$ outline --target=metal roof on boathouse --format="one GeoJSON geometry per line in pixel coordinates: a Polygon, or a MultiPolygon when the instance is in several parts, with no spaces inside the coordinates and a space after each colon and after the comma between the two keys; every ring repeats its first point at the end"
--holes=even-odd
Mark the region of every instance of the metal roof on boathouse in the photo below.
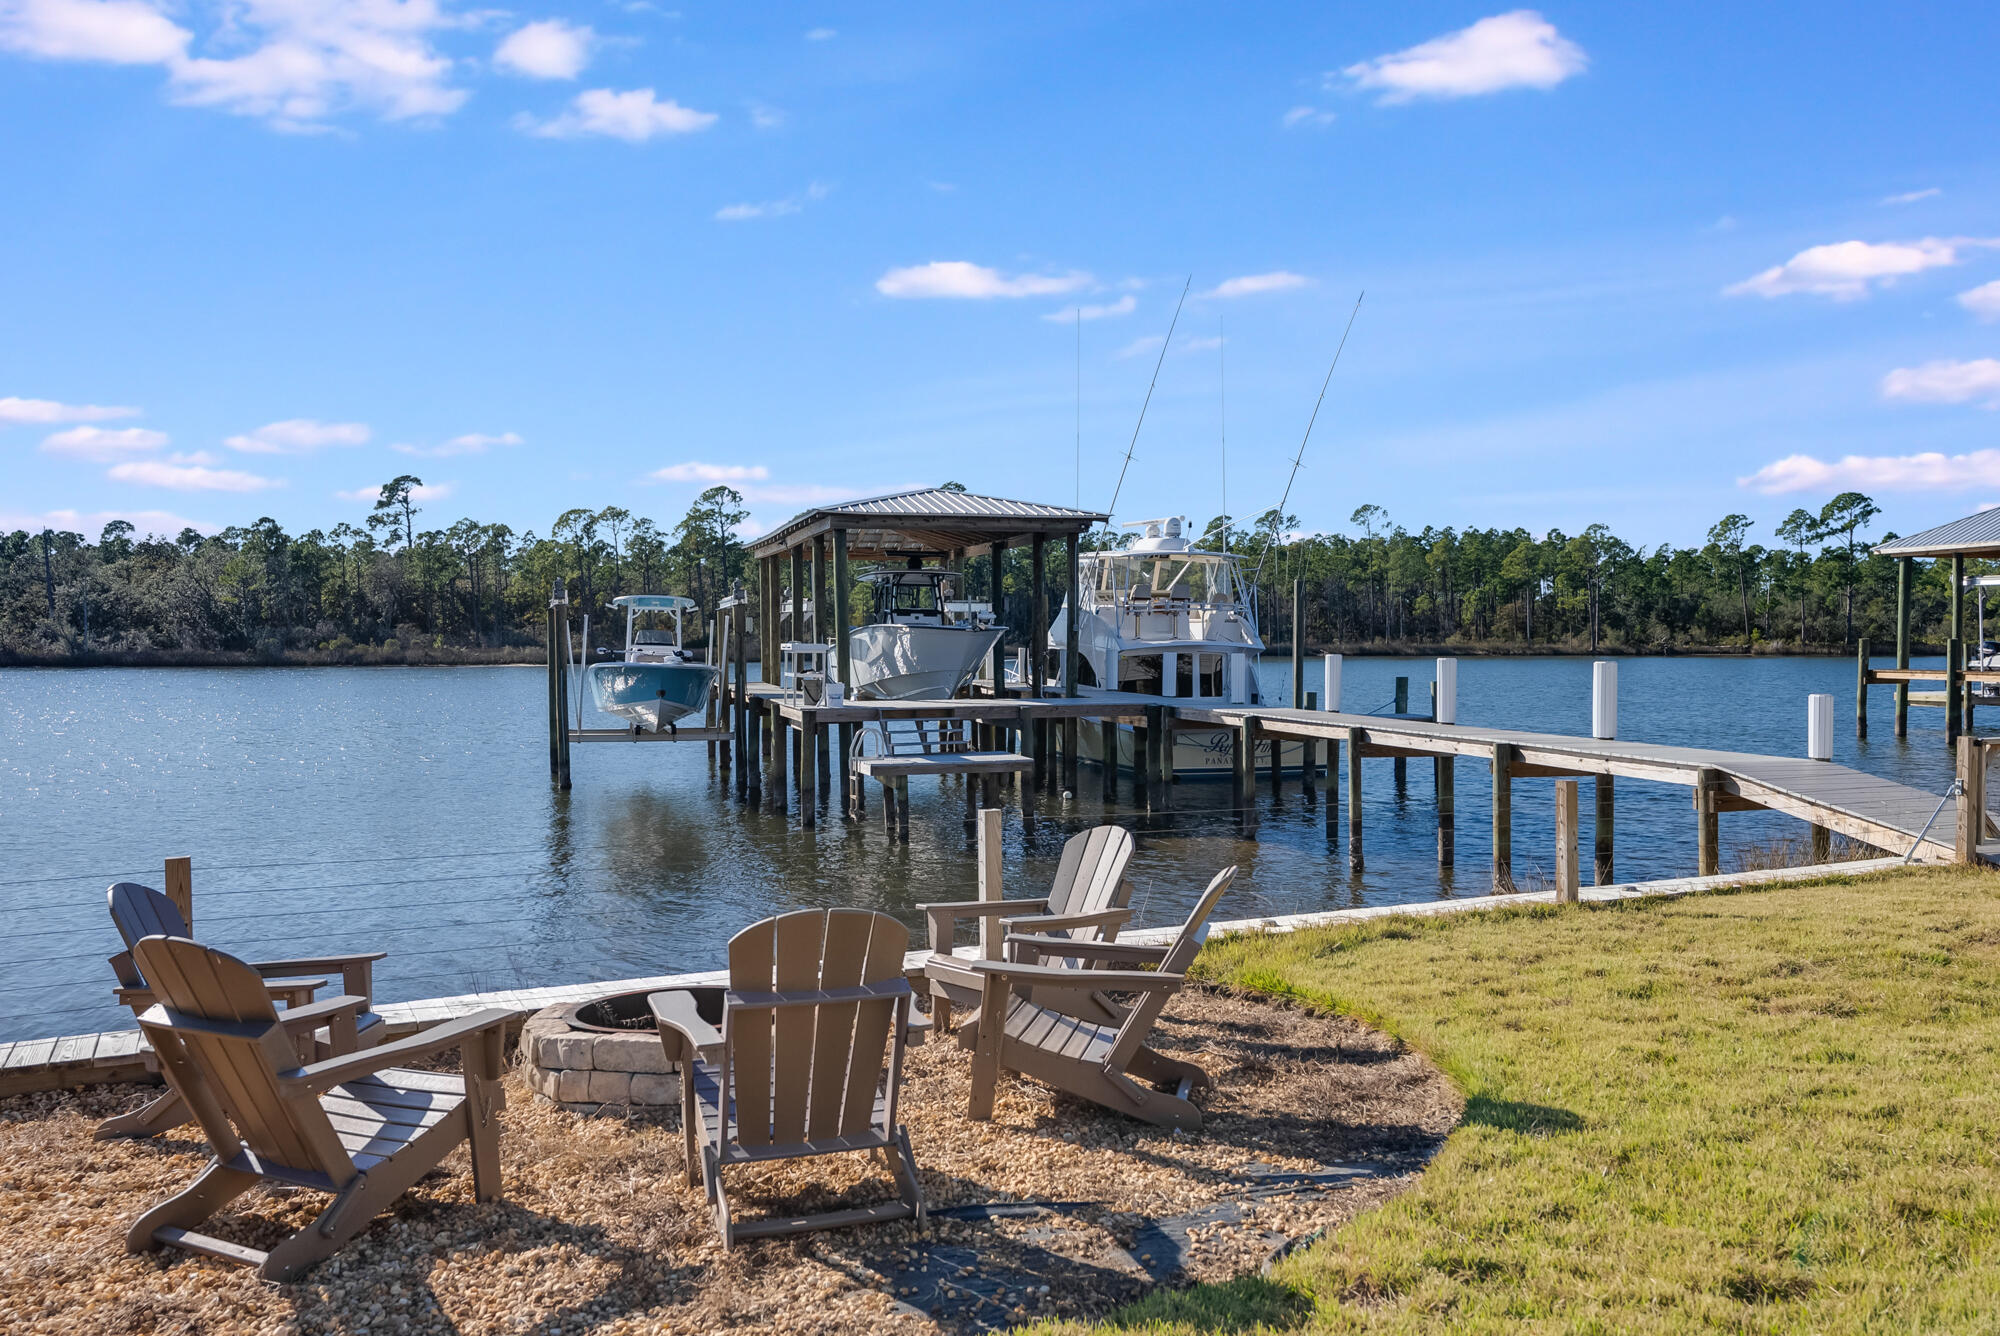
{"type": "Polygon", "coordinates": [[[1893,539],[1872,548],[1873,554],[1898,557],[2000,556],[2000,508],[1993,508],[1905,537],[1893,539]]]}
{"type": "Polygon", "coordinates": [[[910,555],[943,555],[957,549],[1024,540],[1038,534],[1055,537],[1078,534],[1109,518],[1106,514],[1035,502],[1000,498],[935,486],[837,503],[805,510],[751,544],[753,557],[774,556],[833,529],[846,530],[849,556],[860,559],[886,559],[910,555]]]}

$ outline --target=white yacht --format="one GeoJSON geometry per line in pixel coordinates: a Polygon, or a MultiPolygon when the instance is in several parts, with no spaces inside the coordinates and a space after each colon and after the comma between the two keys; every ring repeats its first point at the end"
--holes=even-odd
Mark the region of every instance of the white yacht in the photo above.
{"type": "Polygon", "coordinates": [[[950,597],[961,577],[956,571],[922,567],[914,558],[908,569],[871,572],[862,579],[874,593],[874,621],[849,630],[851,686],[858,696],[885,699],[951,698],[966,685],[1004,634],[1005,627],[993,624],[989,609],[950,597]]]}
{"type": "MultiPolygon", "coordinates": [[[[1255,669],[1264,645],[1236,555],[1196,549],[1186,536],[1184,516],[1128,523],[1144,532],[1128,548],[1083,554],[1080,560],[1080,608],[1064,606],[1051,624],[1049,642],[1059,681],[1070,616],[1078,616],[1079,690],[1133,693],[1200,705],[1254,705],[1262,702],[1255,669]]],[[[1174,731],[1173,768],[1181,776],[1226,775],[1232,772],[1233,737],[1229,729],[1174,731]]],[[[1083,729],[1079,740],[1083,758],[1102,761],[1098,729],[1083,729]]],[[[1290,742],[1280,754],[1281,765],[1294,769],[1304,761],[1301,744],[1290,742]]],[[[1122,726],[1117,735],[1122,766],[1132,762],[1133,733],[1122,726]]],[[[1260,741],[1258,762],[1268,766],[1270,741],[1260,741]]]]}

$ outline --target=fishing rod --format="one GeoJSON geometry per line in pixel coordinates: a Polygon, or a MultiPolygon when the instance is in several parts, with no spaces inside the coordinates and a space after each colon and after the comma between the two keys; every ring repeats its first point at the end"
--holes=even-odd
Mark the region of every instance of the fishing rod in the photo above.
{"type": "Polygon", "coordinates": [[[1333,373],[1337,365],[1365,294],[1364,289],[1357,299],[1324,380],[1292,467],[1292,471],[1278,507],[1272,514],[1271,541],[1267,541],[1252,577],[1252,588],[1255,589],[1266,557],[1282,523],[1284,509],[1302,463],[1304,453],[1333,373]]]}
{"type": "MultiPolygon", "coordinates": [[[[1191,273],[1186,280],[1165,340],[1162,345],[1153,376],[1148,388],[1137,423],[1125,457],[1111,503],[1107,510],[1108,515],[1115,515],[1116,502],[1122,489],[1122,483],[1134,455],[1137,439],[1168,348],[1191,282],[1191,273]]],[[[1110,522],[1107,517],[1107,528],[1110,522]]]]}

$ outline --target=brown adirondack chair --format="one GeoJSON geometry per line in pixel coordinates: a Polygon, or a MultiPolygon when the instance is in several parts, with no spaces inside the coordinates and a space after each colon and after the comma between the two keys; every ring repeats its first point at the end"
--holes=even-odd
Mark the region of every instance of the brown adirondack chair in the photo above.
{"type": "MultiPolygon", "coordinates": [[[[985,982],[969,961],[951,954],[957,925],[968,918],[997,919],[989,931],[1001,935],[1028,933],[1084,941],[1112,941],[1130,917],[1130,886],[1124,875],[1134,850],[1133,836],[1123,827],[1103,824],[1068,839],[1047,897],[925,904],[918,906],[928,920],[931,955],[925,963],[925,982],[933,1001],[933,1021],[940,1034],[951,1030],[953,1007],[970,1012],[959,1019],[962,1026],[973,1026],[985,982]]],[[[1115,1020],[1116,1009],[1094,989],[1070,989],[1065,1006],[1085,1009],[1099,1020],[1115,1020]]],[[[1081,961],[1064,967],[1081,970],[1081,961]]]]}
{"type": "Polygon", "coordinates": [[[890,916],[856,908],[791,912],[747,927],[729,942],[730,983],[718,1028],[698,1014],[692,992],[658,992],[649,997],[669,1059],[681,1067],[688,1180],[704,1183],[726,1250],[738,1239],[904,1218],[923,1219],[924,1207],[906,1130],[896,1121],[903,1049],[914,994],[902,971],[909,930],[890,916]],[[851,1151],[882,1151],[895,1175],[900,1200],[812,1215],[733,1221],[722,1172],[736,1165],[851,1151]]]}
{"type": "MultiPolygon", "coordinates": [[[[373,953],[257,962],[249,966],[262,976],[271,999],[286,1004],[287,1031],[308,1045],[301,1052],[301,1061],[347,1053],[378,1044],[385,1032],[381,1017],[369,1010],[372,987],[372,964],[385,954],[373,953]],[[299,1009],[312,1001],[325,979],[306,976],[337,971],[343,976],[343,995],[359,1004],[330,1009],[313,1027],[298,1027],[299,1009]]],[[[107,900],[112,919],[127,949],[109,959],[118,983],[113,995],[138,1017],[158,1000],[133,959],[132,948],[147,936],[191,937],[189,926],[176,903],[160,891],[136,883],[120,882],[108,887],[107,900]]],[[[191,1115],[170,1082],[167,1092],[141,1108],[109,1119],[95,1128],[94,1139],[155,1136],[187,1122],[191,1115]]]]}
{"type": "Polygon", "coordinates": [[[1145,1043],[1167,999],[1185,984],[1186,971],[1206,938],[1208,917],[1237,872],[1230,866],[1214,876],[1172,943],[1162,947],[1086,942],[1030,935],[1009,937],[1016,960],[970,962],[987,982],[974,1051],[970,1116],[980,1120],[991,1118],[999,1070],[1016,1071],[1136,1118],[1176,1129],[1199,1130],[1203,1115],[1188,1095],[1212,1082],[1198,1065],[1160,1054],[1145,1043]],[[1098,989],[1139,995],[1113,1025],[1021,995],[1043,984],[1063,985],[1075,972],[1040,963],[1047,957],[1064,957],[1106,966],[1090,975],[1098,989]],[[1156,972],[1131,968],[1139,964],[1156,964],[1156,972]]]}
{"type": "Polygon", "coordinates": [[[127,1248],[135,1253],[165,1244],[256,1267],[265,1280],[292,1280],[338,1249],[463,1141],[470,1145],[476,1199],[495,1201],[501,1189],[499,1154],[502,1046],[509,1011],[489,1008],[403,1040],[301,1066],[294,1040],[254,966],[184,938],[153,935],[134,944],[134,959],[160,1000],[140,1017],[140,1026],[207,1137],[214,1159],[189,1187],[138,1217],[127,1234],[127,1248]],[[266,1252],[193,1231],[241,1194],[267,1181],[333,1193],[333,1200],[314,1222],[266,1252]],[[398,1068],[394,1064],[457,1048],[463,1053],[463,1076],[398,1068]]]}

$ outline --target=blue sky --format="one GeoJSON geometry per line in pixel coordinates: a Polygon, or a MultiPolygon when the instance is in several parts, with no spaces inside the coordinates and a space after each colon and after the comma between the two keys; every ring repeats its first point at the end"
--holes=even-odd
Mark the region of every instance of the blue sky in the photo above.
{"type": "Polygon", "coordinates": [[[1289,505],[1307,528],[1338,529],[1366,501],[1408,525],[1610,526],[1639,543],[1692,542],[1729,510],[1771,523],[1850,486],[1872,493],[1904,533],[2000,500],[2000,96],[1992,68],[2000,16],[1991,6],[1324,6],[712,7],[645,0],[505,10],[409,0],[0,0],[0,457],[7,462],[0,528],[54,521],[91,532],[113,514],[155,529],[275,516],[294,529],[360,520],[381,481],[411,471],[435,488],[425,518],[441,526],[464,514],[542,531],[563,507],[617,503],[669,523],[714,479],[749,497],[755,531],[815,500],[955,479],[983,492],[1105,507],[1182,283],[1193,281],[1117,510],[1121,518],[1217,512],[1224,494],[1241,517],[1275,505],[1342,324],[1368,291],[1289,505]]]}

